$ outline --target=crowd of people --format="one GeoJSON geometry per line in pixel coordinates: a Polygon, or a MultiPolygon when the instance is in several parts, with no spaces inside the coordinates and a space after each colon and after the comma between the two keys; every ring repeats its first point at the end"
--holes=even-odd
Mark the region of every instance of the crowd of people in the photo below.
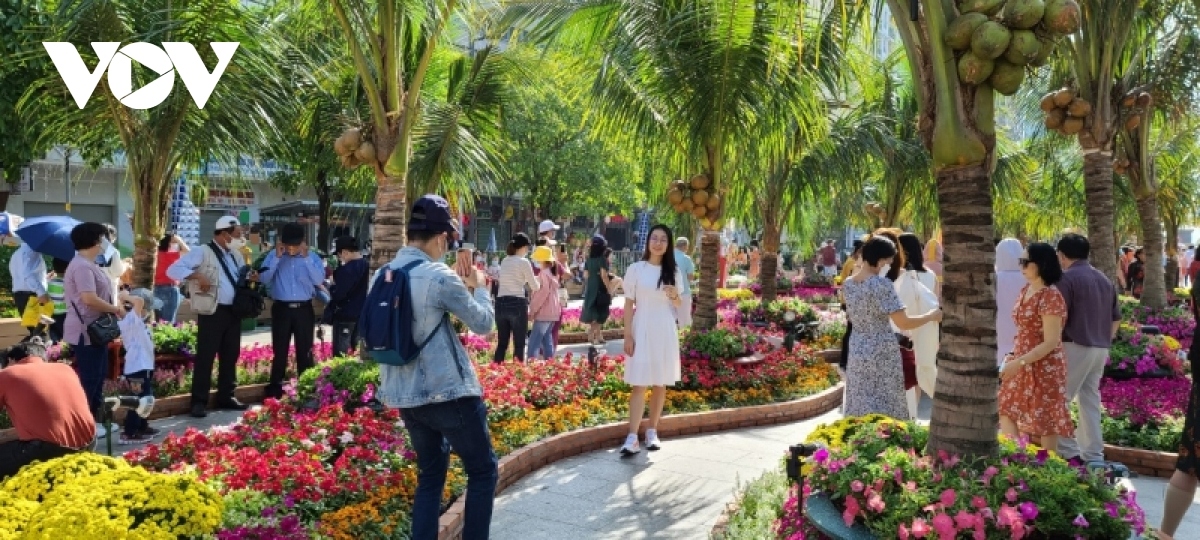
{"type": "MultiPolygon", "coordinates": [[[[601,234],[589,240],[583,266],[572,268],[555,237],[559,227],[549,220],[539,225],[537,240],[515,233],[497,270],[488,275],[482,254],[461,246],[459,225],[443,198],[428,194],[415,202],[405,245],[386,269],[406,268],[411,293],[413,336],[423,336],[418,357],[405,365],[380,365],[379,401],[400,411],[420,469],[412,517],[414,538],[435,537],[451,449],[459,456],[468,475],[464,538],[487,538],[498,471],[481,385],[465,348],[445,320],[451,314],[474,333],[497,336],[494,362],[519,361],[554,358],[568,296],[564,287],[571,279],[583,282],[581,321],[589,325],[590,361],[597,360],[613,298],[624,297],[624,381],[631,386],[627,435],[620,447],[622,457],[663,447],[657,431],[667,387],[681,380],[679,329],[691,324],[693,263],[688,242],[660,223],[649,230],[643,255],[619,277],[612,272],[612,251],[601,234]],[[440,263],[451,252],[457,257],[453,267],[440,263]]],[[[25,463],[91,449],[107,432],[99,423],[112,333],[102,327],[114,322],[125,350],[124,377],[139,396],[152,396],[154,357],[150,323],[175,321],[183,296],[197,314],[198,338],[192,386],[192,416],[206,416],[216,363],[216,407],[235,410],[247,409],[234,395],[241,334],[239,296],[247,288],[267,291],[271,303],[273,361],[267,397],[282,397],[289,358],[294,356],[298,374],[313,367],[314,298],[326,302],[322,323],[332,324],[335,354],[353,351],[372,278],[354,237],[336,239],[338,266],[328,281],[323,259],[308,246],[302,225],[282,226],[278,245],[257,262],[247,260],[243,227],[233,216],[218,220],[209,243],[192,247],[170,234],[160,241],[153,290],[124,285],[110,225],[81,223],[70,234],[76,256],[69,261],[54,259],[49,272],[41,255],[22,245],[10,264],[18,307],[52,306],[29,337],[0,357],[0,407],[9,412],[20,439],[0,445],[0,479],[15,473],[25,463]],[[47,343],[70,343],[76,357],[72,365],[45,361],[47,343]]],[[[1007,238],[997,242],[995,267],[999,433],[1027,437],[1080,463],[1104,461],[1099,385],[1120,320],[1117,286],[1089,264],[1090,244],[1084,236],[1066,233],[1055,245],[1007,238]],[[1071,402],[1078,406],[1078,423],[1068,413],[1071,402]]],[[[840,291],[848,318],[841,367],[846,383],[843,411],[848,416],[879,413],[902,419],[915,418],[920,394],[936,395],[941,293],[941,245],[896,229],[880,229],[856,242],[844,266],[832,240],[817,250],[821,273],[842,276],[840,291]]],[[[1195,491],[1200,452],[1184,452],[1167,493],[1164,529],[1173,530],[1195,491]]],[[[129,410],[120,436],[122,443],[146,442],[158,434],[146,419],[129,410]]],[[[1199,397],[1194,394],[1186,428],[1194,436],[1199,397]]],[[[757,273],[757,244],[746,251],[750,273],[757,273]]],[[[1135,250],[1124,275],[1135,278],[1140,261],[1135,250]]],[[[1124,287],[1133,293],[1137,281],[1129,278],[1124,287]]]]}

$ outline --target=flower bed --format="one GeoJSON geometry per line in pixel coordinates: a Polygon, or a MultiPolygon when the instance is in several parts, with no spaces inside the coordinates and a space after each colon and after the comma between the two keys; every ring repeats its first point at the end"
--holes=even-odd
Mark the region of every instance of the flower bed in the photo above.
{"type": "MultiPolygon", "coordinates": [[[[407,515],[415,482],[415,465],[393,411],[359,407],[348,413],[343,403],[370,402],[378,376],[378,367],[351,359],[333,359],[301,379],[285,401],[268,400],[264,408],[231,427],[203,433],[191,431],[127,456],[130,462],[165,471],[194,467],[200,478],[219,488],[227,508],[218,538],[298,538],[317,533],[333,538],[404,537],[408,528],[407,515]],[[264,528],[277,536],[248,536],[253,528],[264,528]],[[285,524],[296,536],[280,536],[285,524]],[[317,408],[304,410],[305,401],[317,408]]],[[[629,388],[621,380],[622,358],[602,356],[595,370],[569,357],[565,361],[477,365],[489,410],[489,422],[497,453],[503,455],[557,433],[625,419],[629,388]]],[[[686,382],[668,390],[666,408],[668,414],[777,402],[814,394],[836,384],[836,371],[802,351],[776,354],[758,367],[711,377],[702,364],[684,368],[686,382]]],[[[447,502],[462,493],[464,476],[455,460],[445,494],[447,502]]]]}
{"type": "Polygon", "coordinates": [[[151,472],[144,468],[129,466],[125,461],[89,452],[84,452],[29,465],[0,485],[0,496],[6,501],[0,507],[0,540],[54,540],[68,538],[198,538],[213,531],[221,521],[225,503],[213,488],[201,482],[189,471],[167,474],[151,472]]]}
{"type": "MultiPolygon", "coordinates": [[[[828,449],[819,449],[805,466],[802,484],[791,486],[788,497],[777,510],[774,536],[781,539],[818,538],[820,533],[802,510],[815,493],[831,499],[841,513],[841,525],[861,524],[877,538],[1118,538],[1145,533],[1144,515],[1133,494],[1106,485],[1102,480],[1037,447],[1002,439],[999,459],[970,462],[948,454],[922,455],[929,434],[926,428],[876,415],[846,419],[814,431],[807,440],[827,445],[828,449]]],[[[778,483],[777,475],[767,480],[778,483]]]]}
{"type": "Polygon", "coordinates": [[[1181,355],[1182,345],[1178,339],[1169,335],[1153,335],[1142,333],[1140,326],[1121,324],[1105,367],[1104,377],[1124,379],[1153,376],[1183,376],[1185,369],[1181,355]]]}
{"type": "Polygon", "coordinates": [[[1177,452],[1183,425],[1183,418],[1190,394],[1192,381],[1186,377],[1158,379],[1135,379],[1123,381],[1104,379],[1101,384],[1101,398],[1105,413],[1101,418],[1104,442],[1112,445],[1158,451],[1177,452]]]}

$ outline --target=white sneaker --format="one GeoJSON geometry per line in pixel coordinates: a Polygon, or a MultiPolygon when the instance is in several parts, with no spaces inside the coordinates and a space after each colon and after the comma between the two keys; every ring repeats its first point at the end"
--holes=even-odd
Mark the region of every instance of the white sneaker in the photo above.
{"type": "Polygon", "coordinates": [[[104,438],[108,436],[108,431],[106,427],[102,424],[96,424],[96,439],[100,439],[104,438]]]}
{"type": "Polygon", "coordinates": [[[636,454],[640,452],[640,447],[637,434],[629,434],[620,450],[622,457],[628,457],[636,454]]]}
{"type": "Polygon", "coordinates": [[[655,429],[647,429],[645,439],[645,445],[647,450],[652,451],[660,450],[661,445],[655,429]]]}

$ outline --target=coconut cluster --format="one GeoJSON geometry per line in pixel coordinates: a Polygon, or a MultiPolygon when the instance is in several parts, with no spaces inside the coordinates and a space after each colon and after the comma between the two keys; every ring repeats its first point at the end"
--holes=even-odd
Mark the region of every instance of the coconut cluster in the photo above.
{"type": "Polygon", "coordinates": [[[1069,88],[1064,88],[1047,94],[1040,101],[1040,108],[1045,114],[1044,124],[1049,129],[1064,135],[1073,135],[1079,133],[1084,127],[1086,118],[1092,111],[1093,107],[1091,103],[1082,98],[1077,96],[1075,91],[1069,88]]]}
{"type": "MultiPolygon", "coordinates": [[[[1153,101],[1152,95],[1144,91],[1126,93],[1120,103],[1120,117],[1124,129],[1131,131],[1137,129],[1142,123],[1142,117],[1148,113],[1153,101]]],[[[1127,156],[1118,155],[1113,164],[1114,171],[1118,174],[1125,174],[1139,165],[1136,161],[1131,161],[1127,156]]]]}
{"type": "Polygon", "coordinates": [[[376,150],[372,143],[364,140],[361,130],[356,128],[346,129],[335,141],[334,146],[335,151],[339,156],[343,167],[350,169],[366,164],[372,164],[376,162],[376,150]]]}
{"type": "Polygon", "coordinates": [[[690,214],[699,220],[701,225],[708,230],[714,230],[721,227],[720,219],[723,209],[723,197],[711,189],[711,180],[707,175],[699,174],[686,181],[678,180],[669,187],[667,194],[668,201],[676,212],[683,214],[690,214]]]}
{"type": "MultiPolygon", "coordinates": [[[[1072,88],[1063,88],[1046,94],[1041,100],[1040,107],[1045,114],[1044,124],[1049,129],[1063,135],[1075,135],[1084,129],[1086,119],[1093,110],[1093,105],[1081,97],[1072,88]]],[[[1141,125],[1142,119],[1152,103],[1152,96],[1146,91],[1134,91],[1124,96],[1120,103],[1118,120],[1126,130],[1133,130],[1141,125]]],[[[1113,166],[1118,169],[1122,168],[1118,160],[1113,166]]]]}
{"type": "Polygon", "coordinates": [[[1075,32],[1079,29],[1081,13],[1079,5],[1073,0],[963,0],[958,4],[960,15],[948,25],[944,39],[945,43],[959,53],[957,65],[958,76],[963,83],[977,85],[986,83],[1003,95],[1014,95],[1024,80],[1026,66],[1039,67],[1046,64],[1058,38],[1075,32]]]}

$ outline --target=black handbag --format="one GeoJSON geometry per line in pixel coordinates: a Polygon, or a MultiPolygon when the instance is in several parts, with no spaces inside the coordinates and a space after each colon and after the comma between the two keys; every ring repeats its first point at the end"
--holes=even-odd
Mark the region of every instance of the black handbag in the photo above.
{"type": "MultiPolygon", "coordinates": [[[[120,331],[117,317],[111,313],[103,313],[94,321],[86,325],[86,329],[89,340],[93,346],[106,346],[113,341],[120,337],[120,331]]],[[[84,320],[80,311],[72,300],[71,304],[81,322],[84,320]]]]}
{"type": "Polygon", "coordinates": [[[234,287],[235,293],[231,308],[234,315],[240,319],[256,318],[265,310],[265,299],[259,291],[239,282],[228,267],[224,257],[214,243],[211,247],[223,271],[234,287]]]}

